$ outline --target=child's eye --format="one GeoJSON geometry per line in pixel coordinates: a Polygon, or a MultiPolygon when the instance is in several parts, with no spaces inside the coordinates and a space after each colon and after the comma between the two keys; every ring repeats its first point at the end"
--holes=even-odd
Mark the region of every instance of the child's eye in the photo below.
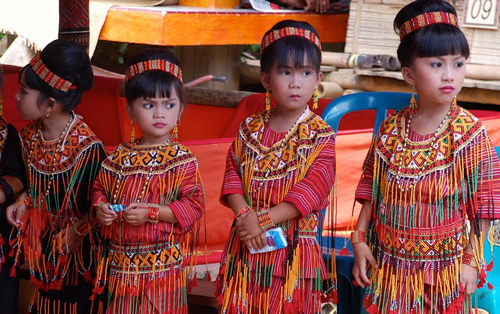
{"type": "Polygon", "coordinates": [[[459,68],[464,66],[466,64],[462,61],[459,61],[455,63],[455,66],[459,68]]]}
{"type": "Polygon", "coordinates": [[[166,106],[167,109],[171,109],[175,107],[175,104],[173,103],[167,103],[166,106]]]}
{"type": "Polygon", "coordinates": [[[290,75],[290,71],[288,70],[285,70],[281,71],[282,75],[290,75]]]}
{"type": "Polygon", "coordinates": [[[304,75],[308,76],[312,74],[311,71],[304,71],[304,75]]]}
{"type": "Polygon", "coordinates": [[[431,65],[431,67],[435,67],[437,68],[442,66],[442,63],[440,62],[432,62],[431,65]]]}
{"type": "Polygon", "coordinates": [[[147,109],[149,109],[153,108],[153,105],[150,103],[146,103],[142,105],[144,106],[143,107],[147,109]]]}

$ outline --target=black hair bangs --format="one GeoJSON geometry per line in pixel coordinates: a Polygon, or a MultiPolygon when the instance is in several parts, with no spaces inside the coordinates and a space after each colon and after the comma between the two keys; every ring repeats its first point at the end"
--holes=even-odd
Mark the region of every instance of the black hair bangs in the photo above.
{"type": "Polygon", "coordinates": [[[467,59],[470,53],[468,41],[462,32],[454,26],[445,24],[441,24],[433,30],[431,29],[421,29],[423,30],[416,35],[421,39],[415,41],[420,44],[415,49],[417,57],[432,57],[450,55],[461,55],[467,59]]]}
{"type": "Polygon", "coordinates": [[[306,39],[295,36],[289,36],[291,37],[281,39],[272,44],[272,45],[264,50],[261,60],[261,70],[266,73],[269,73],[274,66],[282,67],[286,67],[290,65],[290,61],[292,61],[294,67],[298,69],[305,66],[304,62],[306,57],[318,74],[320,70],[321,60],[321,51],[316,46],[306,39]],[[265,60],[272,61],[270,62],[265,62],[265,60]]]}
{"type": "Polygon", "coordinates": [[[125,94],[128,104],[130,104],[135,100],[139,98],[153,98],[157,97],[166,98],[170,98],[173,90],[175,90],[181,105],[184,103],[184,99],[183,90],[180,81],[172,75],[163,71],[153,70],[155,71],[148,71],[134,77],[125,84],[125,94]]]}

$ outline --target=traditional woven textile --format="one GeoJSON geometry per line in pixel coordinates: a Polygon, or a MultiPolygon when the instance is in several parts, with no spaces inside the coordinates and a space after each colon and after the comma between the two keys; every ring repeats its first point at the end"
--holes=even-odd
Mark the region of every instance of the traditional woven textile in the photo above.
{"type": "Polygon", "coordinates": [[[89,0],[59,0],[59,31],[58,38],[61,39],[71,40],[79,44],[85,51],[89,51],[90,32],[89,27],[89,0]]]}
{"type": "MultiPolygon", "coordinates": [[[[95,258],[91,256],[96,252],[90,248],[96,245],[92,233],[84,237],[82,245],[69,255],[67,248],[63,245],[65,230],[89,212],[92,182],[96,175],[101,161],[105,156],[104,147],[98,138],[76,114],[59,146],[55,141],[45,141],[39,132],[42,124],[39,120],[32,122],[20,132],[23,146],[23,158],[28,170],[29,201],[28,210],[23,217],[23,223],[18,234],[18,242],[14,253],[18,264],[21,250],[24,246],[24,257],[29,266],[31,278],[37,289],[31,303],[30,310],[39,313],[52,313],[58,308],[60,312],[75,313],[81,305],[76,303],[74,293],[85,283],[89,284],[92,279],[95,258]]],[[[88,289],[86,297],[82,297],[89,304],[88,298],[92,289],[88,289]]]]}
{"type": "Polygon", "coordinates": [[[112,154],[104,161],[94,187],[93,202],[118,203],[125,205],[135,202],[168,205],[179,222],[174,224],[165,222],[151,223],[147,222],[139,226],[132,226],[125,221],[122,216],[109,227],[102,227],[102,235],[105,241],[99,248],[98,277],[95,283],[94,293],[103,293],[105,284],[111,296],[108,313],[136,313],[142,311],[146,313],[187,313],[187,292],[193,282],[187,276],[193,273],[192,267],[196,261],[196,252],[198,245],[199,220],[204,209],[204,193],[196,159],[188,148],[178,143],[150,146],[135,146],[135,144],[125,143],[118,146],[112,154]]]}
{"type": "Polygon", "coordinates": [[[369,313],[385,312],[390,313],[461,313],[470,311],[470,301],[465,298],[461,281],[462,260],[466,249],[470,242],[478,241],[473,260],[480,266],[480,287],[485,284],[486,271],[493,265],[485,265],[482,250],[483,239],[477,230],[480,219],[494,219],[500,217],[500,166],[482,123],[467,111],[458,107],[450,112],[449,123],[438,132],[434,139],[431,135],[420,135],[409,129],[407,138],[404,133],[410,111],[406,108],[385,121],[371,147],[363,175],[356,193],[357,200],[371,200],[371,221],[368,236],[368,241],[379,266],[369,271],[371,282],[366,294],[365,305],[369,313]],[[465,224],[468,219],[479,237],[470,238],[465,224]]]}
{"type": "MultiPolygon", "coordinates": [[[[246,119],[242,124],[238,135],[228,153],[221,200],[227,206],[224,196],[228,194],[241,194],[245,196],[251,209],[257,212],[265,210],[283,202],[289,202],[295,205],[301,213],[301,217],[278,224],[284,231],[289,245],[285,248],[261,254],[251,254],[233,226],[222,258],[216,294],[220,304],[222,313],[321,313],[322,280],[328,278],[317,239],[318,232],[319,210],[330,205],[329,198],[335,178],[335,167],[334,132],[326,123],[307,108],[288,134],[274,132],[266,126],[271,112],[262,112],[246,119]]],[[[336,280],[333,276],[333,294],[336,293],[336,280]]],[[[336,265],[328,265],[331,270],[336,265]]]]}

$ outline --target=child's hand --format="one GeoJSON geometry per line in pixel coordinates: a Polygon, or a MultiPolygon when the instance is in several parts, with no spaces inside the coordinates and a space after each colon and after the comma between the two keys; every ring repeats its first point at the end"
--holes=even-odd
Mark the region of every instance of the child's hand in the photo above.
{"type": "Polygon", "coordinates": [[[111,225],[117,218],[117,213],[116,213],[110,209],[109,204],[100,204],[102,205],[96,206],[96,217],[102,225],[107,226],[111,225]]]}
{"type": "Polygon", "coordinates": [[[130,203],[123,212],[123,216],[125,221],[132,225],[137,226],[144,224],[148,219],[149,217],[149,209],[148,204],[142,203],[130,203]]]}
{"type": "Polygon", "coordinates": [[[77,234],[72,224],[69,224],[61,233],[61,239],[59,242],[59,248],[60,252],[67,253],[72,253],[81,246],[84,237],[81,236],[77,234]]]}
{"type": "Polygon", "coordinates": [[[366,286],[370,285],[370,281],[367,275],[367,262],[374,268],[378,267],[376,261],[370,249],[366,243],[361,242],[353,244],[353,248],[355,261],[353,268],[353,274],[354,278],[359,285],[363,288],[366,286]]]}
{"type": "MultiPolygon", "coordinates": [[[[252,211],[240,215],[237,219],[236,224],[236,228],[239,235],[242,240],[245,241],[253,239],[261,234],[265,231],[260,227],[256,213],[252,211]]],[[[258,239],[257,241],[261,242],[258,239]]],[[[264,243],[266,242],[264,239],[264,243]]]]}
{"type": "Polygon", "coordinates": [[[17,228],[21,228],[22,224],[21,220],[27,210],[27,207],[23,200],[17,204],[15,203],[7,207],[6,212],[6,216],[7,220],[9,223],[17,228]]]}
{"type": "Polygon", "coordinates": [[[249,248],[253,248],[257,250],[260,250],[264,248],[267,244],[267,238],[265,232],[262,232],[262,233],[255,237],[249,240],[244,241],[246,246],[249,248]]]}
{"type": "Polygon", "coordinates": [[[475,268],[465,264],[462,267],[462,282],[464,286],[465,292],[465,293],[467,297],[474,293],[477,287],[478,277],[478,269],[475,268]]]}

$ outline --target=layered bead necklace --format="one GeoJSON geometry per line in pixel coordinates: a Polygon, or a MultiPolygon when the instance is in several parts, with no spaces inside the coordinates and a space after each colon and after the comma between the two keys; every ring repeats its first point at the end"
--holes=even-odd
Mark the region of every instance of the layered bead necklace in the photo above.
{"type": "MultiPolygon", "coordinates": [[[[147,188],[151,179],[153,175],[153,170],[156,163],[154,162],[159,156],[163,149],[171,143],[170,138],[163,143],[158,147],[158,151],[156,152],[155,159],[151,160],[151,164],[145,179],[141,192],[139,197],[134,201],[139,202],[143,201],[147,188]]],[[[124,178],[123,172],[126,165],[125,159],[124,162],[121,166],[120,164],[120,169],[118,177],[115,184],[115,188],[113,198],[113,204],[119,204],[118,199],[118,195],[120,188],[121,182],[127,180],[123,180],[124,178]]],[[[132,165],[132,155],[135,150],[135,143],[130,143],[131,147],[129,148],[128,157],[128,162],[131,167],[132,165]]]]}
{"type": "MultiPolygon", "coordinates": [[[[67,123],[64,129],[61,134],[57,140],[53,156],[51,162],[51,168],[50,175],[48,180],[47,187],[45,190],[44,196],[47,196],[49,194],[54,178],[56,170],[57,158],[63,142],[71,125],[75,118],[74,112],[73,114],[72,110],[69,114],[69,118],[67,123]]],[[[32,170],[36,157],[34,153],[36,144],[40,139],[41,141],[42,135],[43,123],[40,123],[40,126],[38,130],[35,134],[33,141],[31,142],[29,155],[30,161],[30,165],[29,169],[30,173],[30,181],[32,174],[32,170]]],[[[40,146],[44,145],[40,142],[40,146]]]]}
{"type": "MultiPolygon", "coordinates": [[[[287,143],[289,142],[289,138],[295,129],[301,118],[307,110],[308,107],[306,106],[303,111],[292,125],[285,135],[281,141],[281,143],[277,149],[272,149],[272,146],[266,155],[268,155],[269,155],[274,152],[278,153],[282,151],[287,143]]],[[[264,179],[268,177],[269,173],[277,166],[278,159],[277,155],[273,161],[273,165],[272,166],[270,165],[261,181],[260,181],[258,186],[255,192],[259,191],[264,183],[264,179]]],[[[270,118],[272,114],[273,113],[270,113],[268,118],[267,119],[268,122],[270,118]]],[[[267,159],[269,158],[266,156],[266,160],[267,159]]]]}
{"type": "MultiPolygon", "coordinates": [[[[404,192],[410,190],[417,184],[421,177],[423,173],[429,164],[429,158],[439,133],[443,128],[448,121],[455,106],[451,105],[448,112],[443,119],[434,133],[433,137],[431,138],[431,142],[429,146],[429,151],[427,155],[423,165],[419,170],[418,176],[414,177],[412,181],[403,186],[402,182],[401,170],[403,167],[403,161],[406,154],[407,150],[408,137],[409,132],[412,119],[414,115],[410,114],[405,128],[402,133],[404,142],[399,162],[399,166],[397,171],[396,178],[397,184],[399,189],[404,192]]],[[[411,150],[408,150],[410,153],[411,154],[411,150]]]]}

